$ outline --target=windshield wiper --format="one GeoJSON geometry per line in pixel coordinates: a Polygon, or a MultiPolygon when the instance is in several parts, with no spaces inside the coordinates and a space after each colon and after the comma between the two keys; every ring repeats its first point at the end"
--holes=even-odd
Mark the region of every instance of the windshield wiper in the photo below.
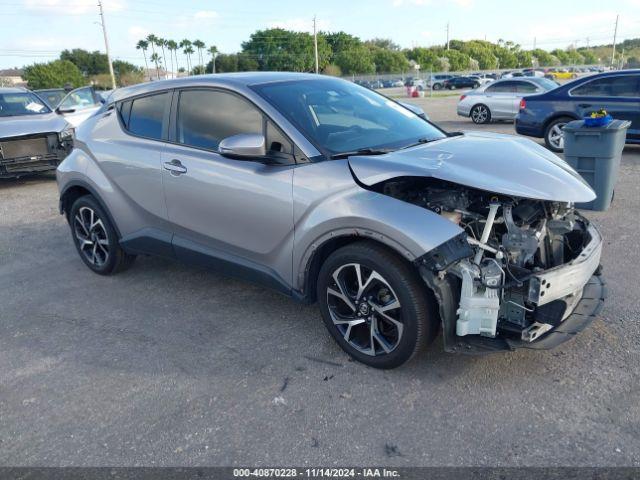
{"type": "Polygon", "coordinates": [[[421,138],[419,139],[415,142],[405,146],[400,149],[402,150],[407,149],[413,147],[423,144],[424,144],[437,140],[436,138],[428,138],[424,137],[426,138],[421,138]]]}
{"type": "Polygon", "coordinates": [[[363,148],[354,151],[350,151],[334,154],[329,157],[332,159],[340,159],[347,158],[351,156],[362,155],[381,155],[389,153],[395,151],[394,149],[385,149],[367,148],[363,148]]]}

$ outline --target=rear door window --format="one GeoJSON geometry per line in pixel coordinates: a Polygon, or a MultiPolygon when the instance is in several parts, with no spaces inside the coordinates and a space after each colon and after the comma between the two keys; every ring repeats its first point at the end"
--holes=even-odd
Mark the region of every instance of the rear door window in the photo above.
{"type": "Polygon", "coordinates": [[[624,76],[614,76],[595,79],[575,88],[571,92],[571,96],[590,96],[613,97],[631,97],[640,98],[640,75],[626,75],[624,76]]]}
{"type": "Polygon", "coordinates": [[[119,106],[119,111],[126,129],[132,134],[152,139],[162,140],[163,120],[168,101],[169,96],[167,92],[162,93],[136,98],[132,100],[123,102],[119,106]]]}
{"type": "Polygon", "coordinates": [[[538,89],[535,85],[529,82],[521,81],[522,82],[517,82],[517,84],[516,89],[518,93],[535,93],[539,90],[538,89]]]}
{"type": "Polygon", "coordinates": [[[504,81],[506,82],[495,83],[489,86],[485,91],[488,93],[516,93],[516,85],[520,82],[510,81],[504,81]]]}

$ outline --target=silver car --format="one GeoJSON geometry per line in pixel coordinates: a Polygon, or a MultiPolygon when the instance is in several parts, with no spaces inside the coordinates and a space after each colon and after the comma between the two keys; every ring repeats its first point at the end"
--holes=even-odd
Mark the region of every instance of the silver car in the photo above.
{"type": "Polygon", "coordinates": [[[44,100],[32,92],[21,88],[0,88],[0,178],[15,177],[46,171],[53,171],[72,149],[73,139],[73,128],[60,116],[51,110],[44,100]]]}
{"type": "Polygon", "coordinates": [[[434,340],[440,330],[447,352],[476,353],[512,350],[519,347],[549,348],[569,339],[589,324],[603,304],[604,290],[599,268],[602,240],[599,231],[573,208],[574,202],[588,202],[596,196],[579,175],[548,150],[524,138],[491,134],[448,134],[392,100],[345,80],[315,75],[267,72],[203,76],[163,81],[117,90],[100,112],[79,127],[75,149],[57,169],[61,212],[67,216],[75,246],[84,264],[98,274],[109,275],[129,267],[138,254],[162,255],[267,285],[300,302],[318,302],[324,323],[338,344],[355,359],[379,369],[400,366],[434,340]]]}
{"type": "Polygon", "coordinates": [[[519,105],[522,98],[528,95],[544,93],[559,86],[555,81],[544,78],[528,77],[515,79],[504,79],[489,83],[466,93],[461,96],[457,106],[457,114],[464,117],[470,117],[474,123],[479,124],[488,123],[492,120],[514,120],[519,110],[519,105]]]}

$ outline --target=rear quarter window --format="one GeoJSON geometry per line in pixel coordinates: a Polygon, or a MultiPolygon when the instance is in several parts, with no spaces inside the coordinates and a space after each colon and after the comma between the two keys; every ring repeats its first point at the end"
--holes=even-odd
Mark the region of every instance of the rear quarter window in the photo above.
{"type": "Polygon", "coordinates": [[[121,119],[126,130],[134,135],[141,136],[147,138],[161,140],[163,131],[163,120],[168,101],[169,96],[167,92],[150,95],[120,102],[117,107],[121,119]]]}

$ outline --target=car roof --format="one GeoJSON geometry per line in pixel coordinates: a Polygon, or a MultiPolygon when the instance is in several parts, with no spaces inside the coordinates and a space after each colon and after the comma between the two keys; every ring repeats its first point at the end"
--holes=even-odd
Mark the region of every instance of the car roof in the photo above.
{"type": "Polygon", "coordinates": [[[563,91],[568,90],[574,87],[583,83],[588,80],[589,81],[600,78],[605,78],[610,76],[633,75],[640,75],[640,69],[628,69],[624,70],[616,70],[605,72],[597,73],[592,75],[584,76],[564,84],[560,87],[563,91]]]}
{"type": "Polygon", "coordinates": [[[291,81],[301,81],[319,79],[333,79],[340,80],[336,77],[314,74],[290,72],[237,72],[233,73],[211,74],[176,78],[176,79],[161,80],[143,83],[128,87],[117,89],[112,96],[113,102],[136,95],[174,88],[180,88],[192,86],[206,86],[207,84],[218,85],[226,85],[238,87],[245,87],[268,83],[291,81]]]}
{"type": "Polygon", "coordinates": [[[0,93],[24,93],[28,91],[27,89],[20,87],[0,87],[0,93]]]}

